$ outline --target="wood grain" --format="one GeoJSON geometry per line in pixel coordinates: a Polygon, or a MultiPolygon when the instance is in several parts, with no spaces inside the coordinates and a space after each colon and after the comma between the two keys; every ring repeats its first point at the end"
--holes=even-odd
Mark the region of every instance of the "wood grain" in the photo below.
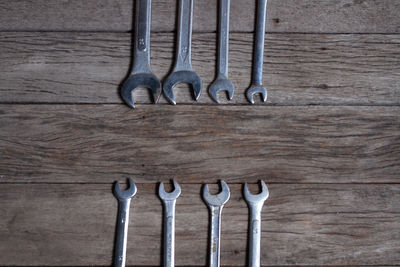
{"type": "Polygon", "coordinates": [[[269,107],[229,106],[166,106],[148,105],[132,110],[123,105],[0,105],[0,144],[1,150],[0,173],[2,182],[79,183],[109,183],[114,180],[130,176],[140,183],[154,183],[165,177],[179,179],[189,183],[209,182],[224,179],[230,182],[255,181],[261,178],[276,183],[400,183],[400,107],[295,107],[285,106],[269,107]]]}
{"type": "MultiPolygon", "coordinates": [[[[156,195],[157,182],[175,177],[180,183],[183,192],[177,203],[176,234],[176,266],[206,266],[208,211],[200,197],[201,183],[214,183],[219,179],[227,180],[232,195],[223,212],[221,264],[225,266],[246,266],[246,250],[248,210],[241,193],[241,183],[262,179],[269,183],[270,197],[263,210],[262,246],[262,264],[266,266],[400,266],[400,26],[400,0],[269,0],[264,71],[265,84],[269,91],[268,104],[248,105],[243,95],[250,82],[255,6],[255,0],[231,0],[230,77],[236,87],[236,96],[228,105],[216,106],[207,95],[207,87],[215,76],[217,0],[195,0],[193,47],[193,66],[203,80],[204,88],[199,102],[195,106],[187,86],[181,84],[175,91],[179,106],[169,106],[163,97],[160,105],[152,105],[146,90],[141,88],[134,93],[139,109],[131,110],[121,102],[118,89],[129,70],[133,8],[133,0],[2,0],[0,7],[0,266],[111,266],[117,206],[112,193],[112,182],[131,177],[138,183],[138,193],[132,202],[127,264],[131,266],[160,266],[162,207],[156,195]]],[[[159,78],[164,78],[173,64],[176,0],[153,0],[152,25],[152,67],[159,78]]],[[[210,189],[215,193],[218,187],[213,184],[210,189]]],[[[250,184],[255,193],[257,185],[250,184]]]]}
{"type": "MultiPolygon", "coordinates": [[[[267,18],[267,32],[303,32],[326,33],[400,33],[399,21],[400,3],[395,0],[331,0],[327,1],[313,0],[270,0],[267,18]]],[[[0,4],[0,31],[128,31],[132,29],[133,0],[69,0],[59,1],[37,0],[2,0],[0,4]]],[[[232,0],[231,9],[231,27],[232,31],[248,32],[254,29],[255,1],[249,0],[232,0]]],[[[152,10],[152,30],[157,31],[171,31],[175,30],[176,6],[177,0],[154,0],[152,10]]],[[[194,12],[194,31],[216,31],[217,1],[212,0],[195,1],[194,12]]]]}
{"type": "MultiPolygon", "coordinates": [[[[262,215],[262,246],[261,259],[263,265],[330,265],[337,264],[384,265],[395,264],[400,261],[400,185],[288,185],[276,184],[269,186],[270,196],[264,207],[262,215]]],[[[0,217],[0,262],[5,265],[42,265],[111,266],[113,241],[117,208],[117,202],[111,193],[111,184],[99,185],[76,184],[66,185],[58,184],[38,185],[33,184],[13,185],[0,184],[0,209],[3,213],[0,217]]],[[[138,184],[138,194],[132,199],[127,259],[127,265],[160,265],[162,208],[160,200],[156,197],[156,186],[152,184],[138,184]]],[[[196,184],[192,185],[182,184],[182,196],[177,200],[176,215],[176,265],[181,266],[206,266],[208,211],[200,197],[201,185],[196,184]]],[[[231,191],[231,198],[223,210],[222,227],[221,265],[241,266],[245,265],[248,210],[241,194],[241,185],[229,184],[231,191]]]]}
{"type": "MultiPolygon", "coordinates": [[[[270,90],[268,103],[282,105],[400,105],[400,53],[400,35],[351,35],[269,34],[266,40],[264,75],[265,86],[270,90]]],[[[0,40],[0,101],[4,103],[121,103],[118,89],[129,70],[131,45],[130,34],[116,33],[0,33],[0,40]]],[[[244,96],[245,89],[249,86],[251,74],[252,34],[231,34],[230,57],[230,77],[236,87],[235,97],[231,104],[244,104],[248,102],[244,96]]],[[[207,87],[215,77],[215,33],[194,34],[193,47],[193,64],[196,71],[203,79],[203,93],[199,101],[202,105],[213,103],[207,93],[207,87]]],[[[169,71],[173,63],[173,33],[153,34],[152,47],[152,69],[162,79],[169,71]]],[[[188,86],[182,85],[175,89],[178,103],[194,103],[188,86]]],[[[151,103],[147,89],[136,89],[134,100],[138,103],[151,103]]],[[[221,93],[220,99],[226,103],[226,97],[221,93]]],[[[163,97],[160,103],[168,103],[163,97]]]]}

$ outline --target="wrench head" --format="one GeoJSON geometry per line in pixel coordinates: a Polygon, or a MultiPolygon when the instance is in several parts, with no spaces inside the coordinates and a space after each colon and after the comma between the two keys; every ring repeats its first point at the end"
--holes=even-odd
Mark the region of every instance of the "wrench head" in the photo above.
{"type": "Polygon", "coordinates": [[[163,200],[174,200],[178,198],[181,193],[181,189],[178,183],[174,180],[171,181],[173,181],[174,189],[172,192],[168,193],[166,192],[164,188],[164,184],[161,182],[159,186],[159,197],[163,200]]]}
{"type": "Polygon", "coordinates": [[[117,198],[121,200],[124,199],[129,199],[133,197],[136,193],[137,192],[137,188],[135,184],[131,178],[128,178],[129,188],[126,190],[122,190],[120,189],[120,185],[118,181],[115,183],[114,190],[114,194],[117,198]]]}
{"type": "Polygon", "coordinates": [[[230,191],[228,186],[224,181],[220,180],[221,190],[221,192],[215,195],[211,195],[209,191],[209,188],[207,184],[204,185],[202,195],[204,200],[208,206],[222,206],[229,200],[230,196],[230,191]]]}
{"type": "Polygon", "coordinates": [[[269,191],[267,186],[264,181],[261,180],[260,182],[261,186],[261,193],[257,194],[254,195],[250,193],[247,183],[245,183],[244,188],[244,197],[247,203],[255,204],[264,203],[264,202],[269,196],[269,191]]]}
{"type": "Polygon", "coordinates": [[[139,73],[137,74],[131,74],[124,83],[121,88],[121,97],[130,107],[135,108],[134,100],[132,94],[137,87],[142,86],[150,89],[151,90],[154,102],[157,103],[161,94],[161,83],[155,75],[151,73],[139,73]]]}
{"type": "Polygon", "coordinates": [[[164,80],[163,85],[163,90],[164,94],[171,104],[176,105],[176,103],[173,90],[174,86],[180,83],[186,83],[190,84],[193,90],[194,97],[196,101],[197,101],[201,93],[202,87],[202,82],[199,76],[193,71],[176,71],[174,72],[173,72],[164,80]]]}
{"type": "Polygon", "coordinates": [[[254,99],[254,95],[256,94],[260,94],[263,102],[266,102],[267,98],[267,89],[261,85],[252,85],[247,89],[246,94],[246,96],[248,100],[251,104],[253,104],[255,103],[254,99]]]}
{"type": "Polygon", "coordinates": [[[219,103],[218,97],[218,93],[221,91],[226,91],[228,95],[228,99],[231,100],[232,100],[234,93],[234,86],[231,81],[226,78],[218,78],[210,85],[209,90],[209,94],[212,99],[216,102],[219,103]]]}

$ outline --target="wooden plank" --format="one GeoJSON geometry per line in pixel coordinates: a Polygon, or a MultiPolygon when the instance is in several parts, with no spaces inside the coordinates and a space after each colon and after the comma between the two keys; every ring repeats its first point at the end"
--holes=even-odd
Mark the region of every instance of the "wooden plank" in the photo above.
{"type": "MultiPolygon", "coordinates": [[[[323,35],[301,34],[275,34],[267,36],[266,43],[264,75],[265,86],[270,90],[268,103],[283,105],[307,105],[311,104],[344,105],[400,105],[400,53],[400,35],[323,35]]],[[[118,88],[128,72],[131,46],[130,34],[113,33],[0,33],[0,79],[0,101],[4,103],[121,103],[118,88]]],[[[237,89],[232,104],[247,104],[244,93],[250,83],[251,69],[252,35],[240,33],[231,35],[230,70],[230,77],[237,89]]],[[[215,72],[215,33],[194,34],[193,61],[194,68],[203,79],[204,87],[199,102],[207,104],[213,103],[207,93],[207,87],[214,78],[215,72]]],[[[153,34],[152,51],[152,69],[162,79],[169,71],[173,62],[173,33],[153,34]]],[[[178,103],[194,103],[188,86],[182,85],[175,89],[178,103]]],[[[137,103],[151,103],[147,89],[136,89],[135,99],[137,103]]],[[[160,103],[168,103],[163,97],[160,103]]],[[[225,97],[222,93],[220,97],[224,102],[225,97]]]]}
{"type": "Polygon", "coordinates": [[[275,107],[225,106],[164,106],[148,105],[132,110],[123,105],[0,105],[0,140],[1,154],[0,169],[1,181],[10,183],[21,182],[104,183],[130,176],[140,183],[153,183],[164,177],[183,179],[190,184],[213,180],[224,179],[230,182],[255,181],[262,178],[275,183],[398,183],[400,170],[400,107],[302,107],[280,106],[275,107]]]}
{"type": "MultiPolygon", "coordinates": [[[[400,12],[400,3],[395,0],[383,0],[379,1],[371,0],[332,0],[328,1],[310,0],[270,0],[267,18],[267,31],[278,32],[361,33],[400,33],[400,27],[399,14],[400,12]]],[[[132,27],[132,19],[133,1],[129,0],[68,0],[64,1],[30,0],[2,0],[0,4],[0,30],[15,31],[130,31],[132,27]]],[[[254,31],[255,1],[249,0],[232,0],[231,9],[231,30],[236,31],[254,31]]],[[[157,31],[171,31],[175,29],[176,0],[154,0],[152,11],[152,30],[157,31]]],[[[194,31],[216,31],[217,1],[213,0],[195,1],[194,12],[194,31]]]]}
{"type": "MultiPolygon", "coordinates": [[[[263,265],[353,265],[386,265],[398,263],[400,258],[400,185],[291,185],[275,184],[270,186],[270,197],[264,207],[262,215],[262,249],[261,256],[263,265]]],[[[13,185],[0,184],[0,209],[3,213],[0,217],[0,262],[5,266],[40,265],[110,266],[111,264],[117,205],[111,191],[111,185],[58,184],[37,185],[33,184],[13,185]]],[[[156,194],[156,186],[152,184],[139,184],[137,196],[132,200],[127,257],[127,265],[160,265],[160,248],[162,214],[161,203],[156,194]]],[[[176,215],[176,266],[206,266],[208,211],[200,196],[201,184],[190,185],[182,184],[182,196],[177,200],[176,215]]],[[[223,210],[221,261],[222,265],[245,266],[248,210],[241,194],[241,185],[230,184],[231,198],[223,210]]]]}

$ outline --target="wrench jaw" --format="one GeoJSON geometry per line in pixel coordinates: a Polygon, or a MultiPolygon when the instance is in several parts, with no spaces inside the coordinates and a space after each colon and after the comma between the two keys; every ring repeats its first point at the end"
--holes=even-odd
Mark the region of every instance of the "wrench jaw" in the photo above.
{"type": "Polygon", "coordinates": [[[260,182],[261,186],[261,193],[253,195],[254,194],[251,194],[248,188],[248,184],[246,183],[245,182],[244,189],[244,197],[247,203],[251,205],[252,204],[257,204],[261,203],[261,206],[269,196],[269,191],[267,186],[264,181],[261,180],[260,182]]]}
{"type": "Polygon", "coordinates": [[[221,192],[215,195],[210,195],[208,184],[204,184],[202,195],[204,200],[209,207],[212,206],[220,207],[226,204],[230,197],[230,190],[228,186],[224,181],[220,180],[221,190],[221,192]]]}
{"type": "Polygon", "coordinates": [[[193,94],[196,101],[199,99],[202,89],[202,82],[199,76],[193,71],[189,71],[183,70],[185,71],[176,71],[171,73],[165,80],[163,84],[163,90],[164,94],[171,104],[176,105],[173,89],[177,84],[182,83],[186,83],[190,84],[193,90],[193,94]]]}
{"type": "Polygon", "coordinates": [[[210,96],[216,103],[220,103],[218,99],[218,93],[221,91],[226,91],[228,96],[228,100],[232,100],[234,93],[234,86],[231,81],[226,78],[221,78],[219,77],[211,84],[208,91],[210,96]]]}
{"type": "Polygon", "coordinates": [[[159,197],[164,201],[170,201],[175,200],[180,196],[181,192],[181,188],[179,184],[174,180],[171,181],[173,181],[174,189],[172,192],[168,193],[166,192],[164,188],[164,184],[161,182],[159,186],[159,197]]]}
{"type": "Polygon", "coordinates": [[[161,88],[161,83],[155,75],[151,73],[139,73],[137,74],[131,74],[121,87],[121,97],[131,108],[135,108],[135,105],[132,93],[137,87],[142,86],[147,88],[151,90],[153,98],[154,103],[157,103],[160,97],[162,91],[161,88]]]}
{"type": "Polygon", "coordinates": [[[120,200],[129,199],[133,197],[136,193],[137,192],[137,188],[135,184],[131,178],[128,178],[129,188],[126,190],[122,190],[120,189],[120,185],[118,181],[115,183],[114,190],[114,195],[120,200]]]}
{"type": "Polygon", "coordinates": [[[252,85],[247,89],[246,94],[246,96],[248,100],[251,104],[253,104],[255,103],[254,99],[254,95],[256,94],[260,94],[261,96],[261,100],[264,102],[268,101],[267,100],[267,89],[261,85],[252,85]]]}

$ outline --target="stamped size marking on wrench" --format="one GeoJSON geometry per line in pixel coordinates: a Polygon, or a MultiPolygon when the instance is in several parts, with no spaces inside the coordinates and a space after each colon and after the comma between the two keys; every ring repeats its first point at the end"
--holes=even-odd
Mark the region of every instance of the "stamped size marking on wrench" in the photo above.
{"type": "Polygon", "coordinates": [[[254,104],[254,94],[260,94],[263,102],[267,101],[267,89],[263,85],[263,68],[264,48],[265,30],[265,26],[267,7],[267,0],[257,0],[257,10],[256,27],[254,51],[253,62],[252,78],[252,82],[250,86],[246,92],[246,97],[250,103],[254,104]]]}
{"type": "Polygon", "coordinates": [[[216,195],[211,195],[209,191],[208,185],[205,185],[203,189],[203,198],[207,205],[210,213],[211,219],[210,225],[209,252],[209,267],[220,267],[220,245],[221,223],[221,217],[222,209],[225,203],[229,200],[230,196],[230,191],[228,186],[224,181],[220,181],[221,187],[221,192],[216,195]]]}
{"type": "Polygon", "coordinates": [[[126,255],[127,240],[129,217],[129,211],[131,198],[136,194],[137,188],[133,180],[129,178],[128,180],[129,184],[129,188],[123,191],[120,188],[119,182],[116,182],[114,188],[114,194],[118,200],[118,205],[117,226],[115,242],[114,255],[114,267],[125,267],[126,255]]]}
{"type": "Polygon", "coordinates": [[[174,267],[174,258],[175,236],[175,208],[176,200],[181,193],[181,189],[178,183],[173,179],[174,189],[172,192],[168,193],[164,190],[164,186],[163,183],[160,183],[159,190],[159,196],[163,203],[164,209],[163,223],[164,229],[164,250],[163,259],[164,267],[174,267]]]}
{"type": "Polygon", "coordinates": [[[244,189],[244,197],[248,205],[250,211],[249,232],[248,230],[249,235],[248,260],[249,260],[248,265],[250,267],[260,267],[260,256],[261,230],[261,212],[265,201],[269,196],[269,192],[267,187],[263,180],[261,184],[262,189],[260,194],[252,195],[249,191],[247,183],[245,184],[244,189]]]}
{"type": "Polygon", "coordinates": [[[218,54],[217,75],[214,81],[209,88],[209,95],[215,102],[219,103],[218,96],[218,92],[222,91],[226,91],[228,95],[228,99],[232,100],[234,93],[234,86],[228,78],[228,65],[229,43],[229,22],[230,4],[230,0],[219,0],[219,17],[218,54]]]}
{"type": "Polygon", "coordinates": [[[191,52],[192,30],[193,2],[193,0],[179,0],[178,35],[177,39],[178,39],[175,63],[173,70],[164,81],[163,86],[163,90],[164,94],[171,104],[176,104],[173,89],[176,84],[183,82],[191,84],[194,91],[194,99],[197,101],[201,93],[202,87],[202,82],[200,78],[193,70],[191,63],[191,52]]]}
{"type": "Polygon", "coordinates": [[[121,97],[130,107],[135,108],[134,100],[132,94],[137,87],[142,86],[150,89],[151,90],[154,102],[157,103],[161,94],[161,84],[158,78],[153,73],[150,67],[150,44],[151,0],[136,0],[135,19],[134,54],[132,71],[122,86],[121,91],[121,97]]]}

